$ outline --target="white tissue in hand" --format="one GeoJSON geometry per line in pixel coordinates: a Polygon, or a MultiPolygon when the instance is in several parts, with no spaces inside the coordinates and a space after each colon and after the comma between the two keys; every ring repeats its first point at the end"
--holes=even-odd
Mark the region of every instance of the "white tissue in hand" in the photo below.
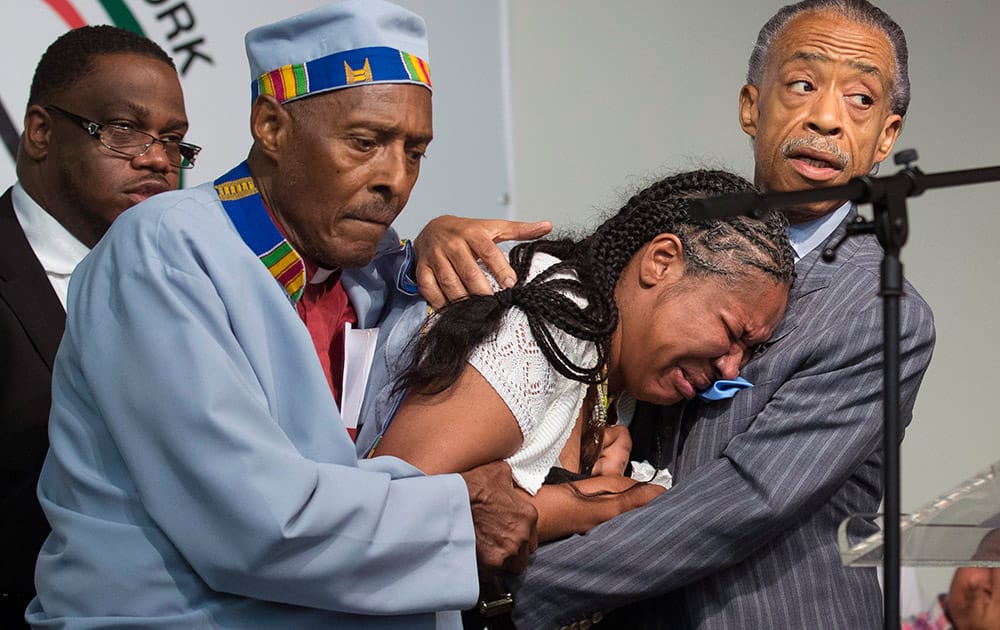
{"type": "Polygon", "coordinates": [[[668,489],[672,486],[672,476],[668,469],[657,470],[651,464],[646,461],[640,462],[632,461],[631,464],[632,469],[631,478],[637,481],[656,484],[668,489]]]}

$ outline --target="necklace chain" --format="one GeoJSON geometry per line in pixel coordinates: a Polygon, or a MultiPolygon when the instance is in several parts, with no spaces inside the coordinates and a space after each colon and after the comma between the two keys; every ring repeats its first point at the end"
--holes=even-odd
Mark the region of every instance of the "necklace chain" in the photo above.
{"type": "Polygon", "coordinates": [[[593,412],[590,419],[592,426],[599,428],[605,427],[607,423],[608,413],[610,402],[607,391],[607,379],[603,378],[597,385],[597,399],[594,405],[593,412]]]}

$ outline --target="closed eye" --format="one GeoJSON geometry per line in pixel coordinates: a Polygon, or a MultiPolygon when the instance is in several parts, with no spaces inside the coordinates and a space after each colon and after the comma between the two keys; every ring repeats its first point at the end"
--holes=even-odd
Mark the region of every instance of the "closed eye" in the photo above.
{"type": "Polygon", "coordinates": [[[370,151],[376,148],[377,143],[374,139],[361,137],[355,137],[351,139],[353,143],[358,150],[365,152],[370,151]]]}

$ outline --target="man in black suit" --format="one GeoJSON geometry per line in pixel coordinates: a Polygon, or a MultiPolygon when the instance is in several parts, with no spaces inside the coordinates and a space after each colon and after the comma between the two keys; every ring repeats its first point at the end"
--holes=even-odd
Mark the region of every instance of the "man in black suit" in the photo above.
{"type": "Polygon", "coordinates": [[[0,628],[25,627],[24,610],[34,594],[34,568],[38,550],[50,530],[36,499],[36,485],[48,445],[47,428],[53,360],[64,328],[67,286],[73,269],[122,212],[148,196],[178,187],[180,169],[190,167],[199,148],[181,141],[188,128],[181,85],[173,61],[154,41],[111,26],[93,26],[70,31],[56,40],[43,55],[33,77],[16,164],[18,181],[0,197],[0,568],[0,628]]]}

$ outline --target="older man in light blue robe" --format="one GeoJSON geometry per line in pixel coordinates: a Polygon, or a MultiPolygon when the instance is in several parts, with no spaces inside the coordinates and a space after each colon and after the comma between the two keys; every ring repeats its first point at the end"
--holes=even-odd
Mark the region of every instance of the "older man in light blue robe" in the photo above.
{"type": "Polygon", "coordinates": [[[257,97],[251,124],[255,141],[248,160],[211,184],[154,197],[124,214],[79,267],[71,283],[67,327],[55,366],[50,448],[39,487],[39,499],[53,528],[39,558],[36,575],[38,594],[26,613],[34,627],[89,628],[460,628],[457,611],[477,601],[484,542],[500,530],[509,539],[485,566],[524,563],[533,545],[534,511],[521,506],[506,471],[428,477],[396,458],[359,459],[337,409],[327,369],[317,356],[317,336],[295,309],[304,283],[338,264],[330,291],[344,291],[357,326],[379,325],[412,301],[413,287],[404,279],[410,248],[372,218],[401,210],[416,178],[410,162],[429,140],[429,85],[422,19],[382,0],[349,0],[250,32],[247,41],[257,97]],[[328,121],[326,108],[357,102],[373,107],[341,110],[329,126],[310,127],[318,136],[296,137],[301,121],[328,121]],[[283,171],[299,152],[318,151],[314,171],[283,171]],[[273,59],[278,54],[304,55],[299,69],[273,59]],[[362,75],[326,72],[342,63],[362,70],[362,75]],[[327,208],[324,201],[347,190],[343,207],[327,208]],[[307,107],[285,109],[285,102],[311,95],[307,107]],[[322,240],[325,223],[334,223],[332,246],[322,240]],[[349,175],[358,175],[368,186],[351,188],[349,175]],[[302,53],[300,44],[322,48],[320,55],[302,53]],[[378,109],[389,98],[406,106],[378,109]],[[354,135],[337,135],[348,121],[354,135]]]}

